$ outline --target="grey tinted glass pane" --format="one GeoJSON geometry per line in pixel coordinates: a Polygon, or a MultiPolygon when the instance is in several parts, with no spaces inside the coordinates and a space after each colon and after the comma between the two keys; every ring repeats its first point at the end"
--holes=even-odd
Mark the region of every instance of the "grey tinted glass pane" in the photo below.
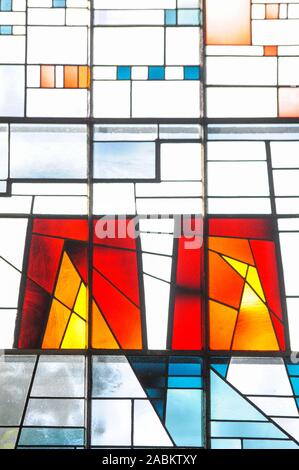
{"type": "Polygon", "coordinates": [[[25,125],[13,125],[11,128],[11,147],[10,151],[11,169],[11,178],[86,178],[87,172],[87,134],[85,126],[81,126],[25,125]]]}
{"type": "Polygon", "coordinates": [[[94,145],[94,177],[108,179],[108,178],[127,179],[155,178],[155,142],[96,142],[94,145]]]}
{"type": "Polygon", "coordinates": [[[26,412],[24,424],[34,426],[74,426],[78,427],[84,425],[84,400],[72,399],[67,400],[59,399],[30,399],[26,412]]]}
{"type": "Polygon", "coordinates": [[[0,362],[0,425],[14,426],[19,424],[22,416],[24,406],[26,399],[35,362],[35,356],[22,356],[18,357],[14,356],[9,356],[0,362]]]}
{"type": "Polygon", "coordinates": [[[130,397],[135,398],[142,397],[146,397],[145,393],[129,364],[126,358],[108,356],[104,357],[93,357],[93,389],[92,393],[94,397],[130,397]]]}
{"type": "Polygon", "coordinates": [[[92,402],[92,446],[101,445],[131,445],[131,401],[127,400],[97,400],[92,402]]]}
{"type": "Polygon", "coordinates": [[[31,394],[31,396],[62,397],[84,397],[84,378],[85,362],[83,356],[42,356],[39,361],[31,394]]]}

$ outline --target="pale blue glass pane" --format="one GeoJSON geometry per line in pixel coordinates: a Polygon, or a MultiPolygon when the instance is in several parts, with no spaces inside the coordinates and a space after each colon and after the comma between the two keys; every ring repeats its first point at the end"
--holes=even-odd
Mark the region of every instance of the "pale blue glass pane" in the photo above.
{"type": "Polygon", "coordinates": [[[0,362],[0,426],[14,426],[19,424],[21,419],[26,399],[35,362],[35,356],[9,356],[0,362]]]}
{"type": "Polygon", "coordinates": [[[131,400],[103,400],[94,400],[92,404],[92,445],[95,446],[99,445],[116,446],[127,446],[131,444],[131,400]]]}
{"type": "Polygon", "coordinates": [[[70,426],[79,427],[84,426],[84,400],[72,399],[67,400],[61,399],[30,399],[27,409],[24,424],[26,426],[70,426]]]}
{"type": "Polygon", "coordinates": [[[177,446],[198,447],[202,446],[202,390],[168,390],[167,395],[166,425],[177,446]]]}
{"type": "Polygon", "coordinates": [[[85,364],[83,356],[41,356],[39,360],[31,395],[37,397],[84,397],[84,384],[85,364]]]}
{"type": "Polygon", "coordinates": [[[49,125],[13,125],[11,128],[11,176],[14,178],[58,178],[87,178],[87,134],[85,126],[49,125]]]}
{"type": "Polygon", "coordinates": [[[241,449],[241,440],[237,439],[211,439],[211,448],[214,449],[241,449]]]}
{"type": "Polygon", "coordinates": [[[1,0],[1,11],[11,11],[12,9],[12,0],[1,0]]]}
{"type": "Polygon", "coordinates": [[[102,179],[132,179],[155,178],[155,142],[96,142],[94,145],[94,177],[102,179]]]}
{"type": "Polygon", "coordinates": [[[259,412],[244,398],[240,395],[212,371],[211,374],[211,417],[212,419],[249,420],[267,421],[265,417],[259,412]]]}
{"type": "Polygon", "coordinates": [[[178,12],[178,24],[181,25],[199,25],[200,23],[200,10],[196,9],[189,9],[183,10],[185,9],[179,9],[178,12]]]}
{"type": "Polygon", "coordinates": [[[299,376],[299,365],[288,365],[287,367],[289,374],[295,376],[299,376]]]}
{"type": "Polygon", "coordinates": [[[282,438],[287,437],[276,426],[269,422],[265,423],[247,422],[219,422],[211,421],[211,432],[212,436],[217,437],[233,437],[274,438],[282,438]]]}
{"type": "Polygon", "coordinates": [[[84,429],[73,428],[73,429],[45,428],[42,429],[38,428],[23,428],[21,432],[19,443],[20,446],[26,446],[24,445],[35,446],[71,446],[84,445],[84,429]]]}
{"type": "Polygon", "coordinates": [[[0,29],[1,34],[4,35],[12,35],[12,26],[1,26],[0,29]]]}
{"type": "Polygon", "coordinates": [[[299,447],[296,443],[289,440],[256,440],[252,439],[254,440],[244,440],[243,443],[243,448],[246,449],[298,449],[299,447]]]}
{"type": "Polygon", "coordinates": [[[62,8],[66,6],[66,0],[54,0],[53,2],[53,6],[55,7],[59,7],[62,8]]]}

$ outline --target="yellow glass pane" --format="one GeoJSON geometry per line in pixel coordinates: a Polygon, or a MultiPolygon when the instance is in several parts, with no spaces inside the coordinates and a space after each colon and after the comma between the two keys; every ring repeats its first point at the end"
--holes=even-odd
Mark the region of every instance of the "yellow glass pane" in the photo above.
{"type": "Polygon", "coordinates": [[[77,314],[85,320],[87,320],[88,302],[87,293],[87,289],[83,282],[82,281],[77,298],[75,303],[74,310],[77,314]]]}
{"type": "Polygon", "coordinates": [[[55,292],[55,297],[63,303],[68,307],[72,309],[80,286],[81,281],[80,277],[70,259],[68,255],[64,252],[62,262],[59,274],[55,292]]]}
{"type": "Polygon", "coordinates": [[[248,283],[255,291],[261,298],[264,302],[266,301],[262,287],[257,270],[257,269],[253,267],[249,267],[248,273],[246,279],[246,280],[248,283]]]}
{"type": "Polygon", "coordinates": [[[239,261],[233,259],[225,256],[222,257],[238,272],[241,276],[245,278],[246,276],[248,265],[239,261]]]}
{"type": "Polygon", "coordinates": [[[98,349],[119,349],[119,346],[114,337],[112,333],[103,316],[95,303],[93,301],[93,311],[92,334],[92,347],[98,349]]]}
{"type": "Polygon", "coordinates": [[[62,345],[62,349],[85,349],[87,345],[87,326],[86,322],[74,314],[72,314],[62,345]]]}
{"type": "Polygon", "coordinates": [[[279,348],[277,340],[269,312],[266,306],[250,287],[249,285],[245,284],[244,292],[240,309],[237,321],[233,344],[233,350],[240,350],[271,351],[277,351],[279,348]]]}
{"type": "Polygon", "coordinates": [[[71,312],[70,310],[54,299],[52,303],[49,316],[45,334],[43,339],[42,348],[47,349],[59,349],[71,312]]]}

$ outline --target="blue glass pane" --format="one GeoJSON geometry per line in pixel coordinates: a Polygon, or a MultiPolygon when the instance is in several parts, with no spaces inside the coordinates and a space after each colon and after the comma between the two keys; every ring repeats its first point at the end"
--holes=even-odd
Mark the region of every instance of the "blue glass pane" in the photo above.
{"type": "Polygon", "coordinates": [[[243,448],[246,449],[298,449],[299,447],[295,442],[288,440],[244,440],[243,443],[243,448]]]}
{"type": "Polygon", "coordinates": [[[241,440],[239,439],[212,439],[211,442],[211,448],[214,449],[241,449],[241,440]]]}
{"type": "Polygon", "coordinates": [[[156,168],[156,147],[154,142],[98,142],[94,144],[94,177],[102,179],[138,179],[147,178],[154,179],[156,168]]]}
{"type": "Polygon", "coordinates": [[[175,25],[176,23],[176,10],[166,10],[165,13],[165,21],[166,25],[175,25]]]}
{"type": "Polygon", "coordinates": [[[199,364],[189,363],[170,363],[169,366],[169,375],[187,375],[185,376],[201,375],[201,371],[202,367],[200,363],[199,364]]]}
{"type": "Polygon", "coordinates": [[[149,80],[164,80],[165,78],[165,71],[164,67],[156,66],[151,66],[153,67],[149,67],[149,80]]]}
{"type": "Polygon", "coordinates": [[[202,390],[168,390],[167,395],[166,422],[166,426],[174,440],[176,445],[189,447],[200,446],[202,445],[202,390]]]}
{"type": "Polygon", "coordinates": [[[131,78],[131,67],[127,66],[121,66],[117,67],[117,79],[120,80],[130,80],[131,78]]]}
{"type": "Polygon", "coordinates": [[[212,364],[213,369],[217,371],[221,376],[225,378],[227,373],[228,365],[229,364],[212,364]]]}
{"type": "Polygon", "coordinates": [[[299,365],[288,365],[287,368],[290,375],[299,376],[299,365]]]}
{"type": "Polygon", "coordinates": [[[187,80],[199,80],[200,78],[200,67],[196,66],[185,66],[184,69],[184,79],[187,80]]]}
{"type": "Polygon", "coordinates": [[[178,24],[181,25],[199,25],[200,23],[200,10],[198,9],[189,9],[183,10],[185,9],[181,9],[179,10],[178,11],[178,24]]]}
{"type": "Polygon", "coordinates": [[[199,377],[169,377],[168,382],[168,386],[171,388],[201,388],[202,386],[202,379],[199,377]]]}
{"type": "Polygon", "coordinates": [[[239,394],[223,380],[212,371],[211,374],[211,419],[223,419],[251,421],[251,420],[266,421],[266,418],[251,405],[244,397],[239,394]]]}
{"type": "Polygon", "coordinates": [[[292,377],[290,378],[292,385],[295,395],[299,395],[299,378],[296,377],[292,377]]]}
{"type": "Polygon", "coordinates": [[[2,26],[1,25],[0,30],[1,35],[12,35],[12,26],[2,26]]]}
{"type": "Polygon", "coordinates": [[[20,446],[25,445],[35,445],[33,446],[42,445],[55,446],[74,445],[72,446],[80,445],[84,445],[84,430],[79,428],[68,429],[54,428],[23,428],[21,432],[19,443],[20,446]]]}
{"type": "Polygon", "coordinates": [[[282,439],[287,436],[279,430],[276,426],[271,423],[241,422],[236,421],[234,422],[219,422],[211,421],[211,434],[215,437],[232,437],[265,438],[278,438],[282,439]]]}
{"type": "Polygon", "coordinates": [[[66,5],[66,0],[53,0],[53,6],[56,7],[64,8],[66,5]]]}
{"type": "Polygon", "coordinates": [[[12,9],[12,0],[1,0],[1,11],[11,11],[12,9]]]}

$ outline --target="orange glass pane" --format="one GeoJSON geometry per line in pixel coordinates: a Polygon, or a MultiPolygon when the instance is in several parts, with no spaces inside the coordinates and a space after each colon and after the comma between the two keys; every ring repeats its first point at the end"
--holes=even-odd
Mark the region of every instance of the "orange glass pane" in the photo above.
{"type": "Polygon", "coordinates": [[[207,45],[251,45],[251,4],[250,0],[206,0],[206,41],[207,45]]]}
{"type": "Polygon", "coordinates": [[[88,66],[79,66],[79,88],[89,88],[90,84],[90,70],[88,66]]]}
{"type": "Polygon", "coordinates": [[[81,280],[75,268],[70,259],[66,253],[64,253],[62,262],[59,274],[55,292],[55,297],[68,307],[72,309],[77,296],[80,285],[81,280]]]}
{"type": "Polygon", "coordinates": [[[119,346],[106,322],[96,304],[93,301],[93,308],[92,306],[93,311],[92,330],[92,347],[99,349],[119,349],[119,346]]]}
{"type": "Polygon", "coordinates": [[[230,350],[233,334],[238,313],[238,311],[224,305],[211,301],[209,303],[210,336],[210,348],[213,350],[230,350]]]}
{"type": "Polygon", "coordinates": [[[54,298],[51,308],[47,325],[42,345],[42,348],[47,349],[59,349],[71,312],[71,311],[56,300],[54,298]]]}
{"type": "Polygon", "coordinates": [[[238,260],[248,264],[254,265],[254,261],[248,240],[240,239],[209,237],[208,244],[210,249],[218,252],[227,256],[238,260]]]}
{"type": "Polygon", "coordinates": [[[293,88],[279,88],[279,117],[299,117],[299,88],[293,88]]]}
{"type": "Polygon", "coordinates": [[[279,4],[267,4],[266,7],[266,19],[278,19],[279,17],[279,4]]]}
{"type": "Polygon", "coordinates": [[[228,265],[218,254],[209,251],[209,294],[210,298],[216,300],[233,307],[239,308],[244,284],[242,277],[237,274],[235,270],[228,265]]]}
{"type": "Polygon", "coordinates": [[[55,66],[51,65],[41,65],[40,76],[40,87],[43,88],[54,88],[55,86],[55,66]]]}
{"type": "Polygon", "coordinates": [[[235,332],[232,350],[275,351],[279,350],[277,339],[275,333],[269,312],[265,305],[248,285],[245,285],[242,301],[235,332]]]}
{"type": "Polygon", "coordinates": [[[276,46],[264,46],[264,56],[277,56],[278,54],[278,47],[276,46]]]}
{"type": "Polygon", "coordinates": [[[64,87],[67,88],[78,88],[78,66],[65,66],[64,69],[64,87]]]}

